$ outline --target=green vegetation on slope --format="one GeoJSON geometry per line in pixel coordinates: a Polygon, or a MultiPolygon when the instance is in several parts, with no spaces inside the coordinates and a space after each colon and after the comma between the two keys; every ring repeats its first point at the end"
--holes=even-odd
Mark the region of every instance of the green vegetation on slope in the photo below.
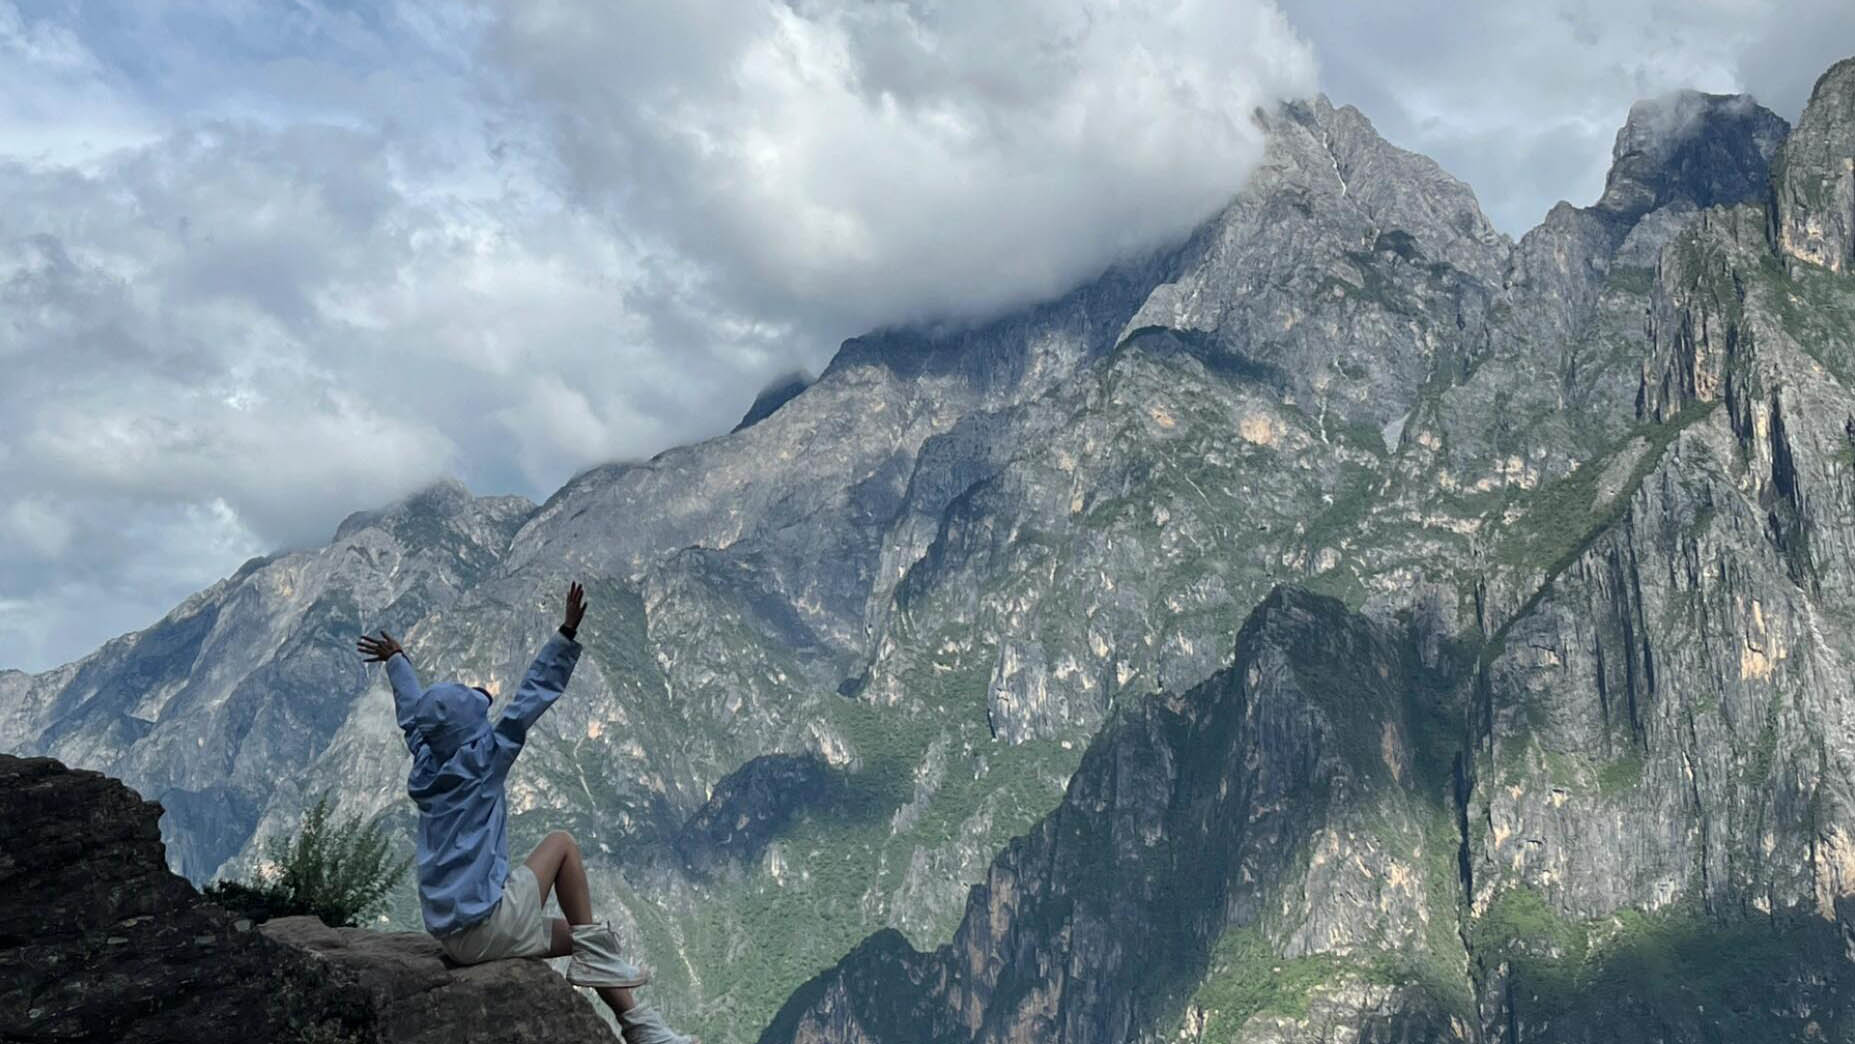
{"type": "Polygon", "coordinates": [[[1348,966],[1338,958],[1325,954],[1289,959],[1277,957],[1261,932],[1253,927],[1227,929],[1211,952],[1208,971],[1188,1003],[1188,1010],[1202,1010],[1205,1021],[1201,1040],[1232,1041],[1245,1022],[1260,1012],[1296,1017],[1306,1016],[1309,995],[1316,987],[1336,980],[1348,966]]]}
{"type": "Polygon", "coordinates": [[[1514,1020],[1540,1039],[1684,1040],[1749,1042],[1847,1039],[1836,1009],[1855,981],[1835,924],[1802,912],[1773,914],[1769,917],[1722,919],[1680,904],[1652,912],[1623,910],[1612,916],[1583,922],[1556,914],[1535,892],[1520,887],[1500,893],[1471,925],[1471,945],[1485,976],[1507,969],[1514,1020]]]}

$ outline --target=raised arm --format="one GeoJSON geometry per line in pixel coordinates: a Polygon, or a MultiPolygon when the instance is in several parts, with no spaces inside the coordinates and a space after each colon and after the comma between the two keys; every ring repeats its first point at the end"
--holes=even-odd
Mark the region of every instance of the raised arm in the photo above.
{"type": "Polygon", "coordinates": [[[364,635],[356,643],[366,662],[384,662],[387,675],[394,694],[397,721],[405,735],[408,749],[416,754],[417,746],[413,712],[422,691],[415,669],[397,641],[383,630],[379,639],[364,635]]]}
{"type": "Polygon", "coordinates": [[[512,698],[493,728],[496,746],[496,759],[502,771],[507,771],[524,745],[528,730],[564,691],[582,649],[575,637],[586,607],[581,586],[576,582],[570,586],[563,623],[542,649],[528,670],[512,698]]]}

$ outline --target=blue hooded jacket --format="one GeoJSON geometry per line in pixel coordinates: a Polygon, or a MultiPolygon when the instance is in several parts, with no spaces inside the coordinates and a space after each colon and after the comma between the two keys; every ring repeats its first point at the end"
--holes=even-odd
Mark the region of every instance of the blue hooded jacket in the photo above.
{"type": "Polygon", "coordinates": [[[422,916],[430,934],[447,936],[487,919],[500,899],[508,868],[504,783],[529,729],[563,692],[580,653],[581,644],[557,632],[541,650],[500,717],[492,725],[487,716],[489,701],[481,691],[450,681],[422,691],[413,667],[403,653],[393,654],[384,665],[394,693],[398,721],[414,759],[407,789],[420,810],[416,855],[422,916]]]}

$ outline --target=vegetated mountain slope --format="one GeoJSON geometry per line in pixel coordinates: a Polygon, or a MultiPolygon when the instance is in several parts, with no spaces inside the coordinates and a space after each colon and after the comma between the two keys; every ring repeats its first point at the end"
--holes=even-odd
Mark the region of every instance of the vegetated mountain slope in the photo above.
{"type": "Polygon", "coordinates": [[[1847,275],[1855,166],[1855,60],[1826,73],[1767,179],[1751,170],[1781,135],[1742,102],[1691,95],[1631,115],[1604,201],[1582,212],[1564,206],[1517,248],[1509,288],[1557,287],[1546,300],[1510,292],[1495,306],[1488,351],[1424,395],[1391,478],[1334,542],[1338,587],[1364,605],[1405,606],[1398,630],[1289,589],[1271,596],[1241,632],[1234,668],[1181,697],[1160,697],[1097,740],[1060,809],[998,858],[950,943],[928,954],[880,933],[795,994],[762,1041],[1474,1040],[1843,1040],[1855,1038],[1855,747],[1850,747],[1850,539],[1855,536],[1855,283],[1847,275]],[[1742,141],[1643,148],[1643,128],[1686,124],[1697,135],[1742,133],[1742,141]],[[1462,614],[1419,592],[1458,562],[1462,614]],[[1453,531],[1407,561],[1394,547],[1399,527],[1453,531]]]}
{"type": "Polygon", "coordinates": [[[1447,913],[1456,875],[1456,827],[1447,807],[1453,660],[1459,651],[1435,647],[1419,623],[1375,624],[1330,598],[1279,587],[1254,611],[1235,639],[1235,663],[1182,695],[1161,694],[1122,714],[1089,749],[1057,810],[1007,848],[969,897],[964,920],[949,944],[923,955],[893,931],[872,936],[838,966],[797,992],[762,1041],[1137,1040],[1193,1003],[1192,1036],[1228,1040],[1252,1013],[1355,974],[1369,982],[1322,1001],[1333,1007],[1375,1006],[1386,1011],[1385,1027],[1410,1040],[1450,1034],[1452,1012],[1469,1010],[1466,964],[1447,913]],[[1287,930],[1279,941],[1263,933],[1264,923],[1287,930]],[[1421,771],[1441,762],[1441,777],[1421,771]]]}
{"type": "MultiPolygon", "coordinates": [[[[1604,202],[1560,210],[1516,246],[1493,232],[1460,182],[1378,138],[1360,114],[1315,100],[1264,114],[1265,164],[1228,207],[1177,250],[1122,266],[1063,299],[970,331],[888,332],[848,342],[820,380],[730,436],[580,475],[539,509],[510,510],[479,571],[405,621],[362,599],[321,638],[259,605],[241,627],[296,634],[329,657],[328,715],[295,725],[297,750],[174,816],[176,841],[201,846],[188,872],[251,868],[263,837],[288,828],[310,792],[332,785],[345,802],[408,825],[403,756],[385,693],[350,662],[351,630],[397,625],[428,678],[450,673],[506,689],[551,623],[567,577],[589,578],[595,608],[571,694],[544,721],[511,782],[516,846],[567,825],[593,852],[595,892],[655,966],[660,1001],[711,1040],[751,1039],[795,986],[883,925],[923,948],[948,940],[998,848],[1057,804],[1090,736],[1158,691],[1183,692],[1231,662],[1233,633],[1274,584],[1287,578],[1339,596],[1376,619],[1345,625],[1423,636],[1396,657],[1436,670],[1458,637],[1515,633],[1516,613],[1543,611],[1540,591],[1604,531],[1707,407],[1661,416],[1636,405],[1655,346],[1644,337],[1658,247],[1701,208],[1761,198],[1782,122],[1743,100],[1683,94],[1632,113],[1604,202]]],[[[1311,1005],[1336,990],[1385,989],[1321,969],[1355,967],[1354,955],[1412,950],[1436,1015],[1477,1027],[1494,983],[1529,982],[1516,960],[1444,944],[1463,929],[1425,883],[1419,925],[1382,926],[1354,902],[1315,903],[1368,887],[1332,874],[1407,844],[1412,867],[1461,848],[1444,809],[1481,808],[1505,763],[1493,725],[1462,769],[1467,798],[1438,797],[1434,745],[1417,747],[1386,840],[1362,827],[1278,846],[1330,874],[1242,884],[1300,896],[1267,919],[1180,908],[1156,915],[1196,924],[1204,954],[1181,948],[1135,1008],[1091,1007],[1064,1032],[1166,1032],[1170,1018],[1228,1027],[1299,1002],[1244,1002],[1254,962],[1294,957],[1311,1005]]],[[[106,686],[69,687],[74,672],[147,687],[100,658],[34,678],[0,676],[26,710],[0,726],[6,743],[117,772],[155,798],[188,755],[119,734],[80,751],[58,726],[106,686]]],[[[237,686],[252,672],[209,635],[244,618],[215,615],[200,646],[161,654],[160,627],[123,640],[172,676],[237,686]]],[[[1062,993],[1049,944],[983,954],[1015,986],[960,1001],[961,1012],[1015,1010],[1000,997],[1062,993]]],[[[277,743],[264,716],[193,718],[203,743],[255,753],[277,743]]],[[[1442,703],[1498,721],[1470,677],[1442,703]]],[[[328,548],[279,563],[346,561],[356,528],[328,548]]],[[[1512,865],[1493,831],[1468,864],[1512,865]]],[[[1161,899],[1227,879],[1208,863],[1202,885],[1155,882],[1161,899]]],[[[1501,875],[1485,871],[1472,884],[1497,911],[1501,875]]],[[[153,728],[195,738],[178,707],[153,728]]],[[[1288,816],[1300,825],[1324,822],[1324,806],[1288,816]]]]}

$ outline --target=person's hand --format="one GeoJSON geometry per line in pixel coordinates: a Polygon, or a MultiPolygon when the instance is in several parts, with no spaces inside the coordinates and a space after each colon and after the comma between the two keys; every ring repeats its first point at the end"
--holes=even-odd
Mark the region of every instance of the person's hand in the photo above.
{"type": "Polygon", "coordinates": [[[357,649],[365,658],[365,662],[384,662],[394,654],[404,652],[399,643],[386,632],[382,630],[378,639],[365,635],[361,636],[357,643],[357,649]]]}
{"type": "Polygon", "coordinates": [[[568,631],[576,631],[584,615],[586,607],[583,589],[578,582],[572,582],[568,592],[563,625],[568,631]]]}

